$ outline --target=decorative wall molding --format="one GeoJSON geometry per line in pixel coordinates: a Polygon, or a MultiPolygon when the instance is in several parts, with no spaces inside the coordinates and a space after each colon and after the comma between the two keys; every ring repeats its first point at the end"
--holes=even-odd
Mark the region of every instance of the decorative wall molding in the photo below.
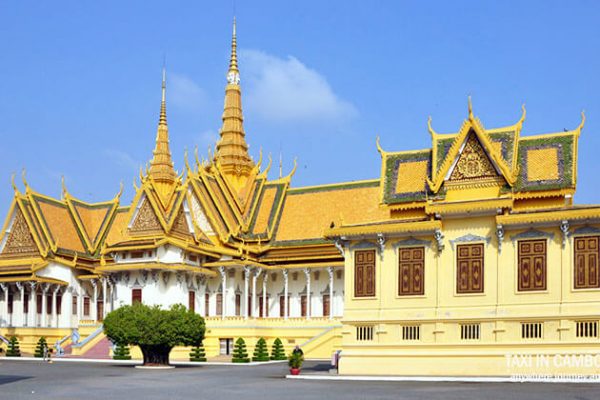
{"type": "Polygon", "coordinates": [[[600,229],[592,226],[586,225],[587,226],[580,227],[573,230],[572,234],[580,235],[591,234],[600,234],[600,229]]]}
{"type": "Polygon", "coordinates": [[[350,250],[363,249],[378,249],[378,247],[377,243],[371,241],[363,240],[355,244],[350,246],[350,250]]]}
{"type": "Polygon", "coordinates": [[[428,248],[432,247],[432,241],[430,240],[422,240],[411,236],[409,238],[398,241],[393,242],[392,245],[393,248],[396,249],[400,247],[405,247],[424,246],[428,248]]]}
{"type": "Polygon", "coordinates": [[[511,236],[511,241],[515,241],[523,239],[548,238],[547,239],[553,240],[555,235],[553,234],[555,233],[541,231],[536,229],[532,228],[524,232],[514,235],[511,236]]]}
{"type": "Polygon", "coordinates": [[[469,234],[462,236],[452,240],[450,240],[450,242],[454,250],[456,248],[456,244],[466,243],[479,242],[484,242],[488,246],[491,241],[491,237],[487,237],[471,234],[469,232],[469,234]]]}

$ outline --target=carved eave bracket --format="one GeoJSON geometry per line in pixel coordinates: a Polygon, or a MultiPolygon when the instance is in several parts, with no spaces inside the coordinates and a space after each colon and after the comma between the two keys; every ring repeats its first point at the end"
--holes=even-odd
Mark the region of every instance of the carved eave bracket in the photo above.
{"type": "Polygon", "coordinates": [[[560,225],[560,229],[562,233],[562,247],[564,248],[566,245],[568,238],[570,234],[570,225],[568,220],[563,220],[560,225]]]}

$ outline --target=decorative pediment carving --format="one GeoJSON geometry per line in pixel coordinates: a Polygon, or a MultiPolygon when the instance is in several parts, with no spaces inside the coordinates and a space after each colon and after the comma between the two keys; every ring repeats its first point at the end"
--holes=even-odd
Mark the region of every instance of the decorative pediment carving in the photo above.
{"type": "Polygon", "coordinates": [[[147,199],[144,199],[142,204],[139,210],[131,227],[131,230],[137,232],[158,231],[162,230],[160,223],[152,207],[147,199]]]}
{"type": "Polygon", "coordinates": [[[452,171],[448,179],[450,181],[461,181],[474,179],[493,178],[499,176],[492,162],[481,144],[474,133],[471,133],[468,138],[463,149],[460,154],[452,171]]]}
{"type": "Polygon", "coordinates": [[[16,208],[14,219],[4,247],[2,250],[2,254],[22,254],[37,253],[38,249],[32,236],[26,221],[22,212],[19,208],[16,208]]]}

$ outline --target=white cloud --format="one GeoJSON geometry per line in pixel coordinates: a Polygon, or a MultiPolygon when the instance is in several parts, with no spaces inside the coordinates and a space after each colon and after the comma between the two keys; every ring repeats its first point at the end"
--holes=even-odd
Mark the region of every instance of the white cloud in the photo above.
{"type": "Polygon", "coordinates": [[[299,60],[292,56],[281,58],[256,50],[244,50],[240,53],[242,60],[242,83],[247,82],[247,88],[244,93],[247,100],[244,103],[247,108],[266,120],[275,122],[294,121],[328,121],[354,117],[358,112],[352,104],[340,98],[336,95],[324,76],[306,66],[299,60]]]}
{"type": "Polygon", "coordinates": [[[168,76],[167,89],[168,103],[180,108],[188,110],[197,110],[205,106],[207,102],[207,96],[204,90],[190,78],[184,75],[174,73],[168,76]]]}
{"type": "Polygon", "coordinates": [[[114,149],[105,149],[103,153],[117,165],[122,167],[129,168],[136,172],[140,167],[141,163],[137,161],[129,154],[123,151],[114,149]]]}

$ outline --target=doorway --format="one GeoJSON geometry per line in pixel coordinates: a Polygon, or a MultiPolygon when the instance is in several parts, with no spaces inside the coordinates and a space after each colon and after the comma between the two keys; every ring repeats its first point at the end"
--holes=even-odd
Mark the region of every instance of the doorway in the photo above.
{"type": "Polygon", "coordinates": [[[233,351],[233,338],[221,338],[219,339],[220,345],[220,350],[219,354],[222,355],[231,355],[233,351]]]}

